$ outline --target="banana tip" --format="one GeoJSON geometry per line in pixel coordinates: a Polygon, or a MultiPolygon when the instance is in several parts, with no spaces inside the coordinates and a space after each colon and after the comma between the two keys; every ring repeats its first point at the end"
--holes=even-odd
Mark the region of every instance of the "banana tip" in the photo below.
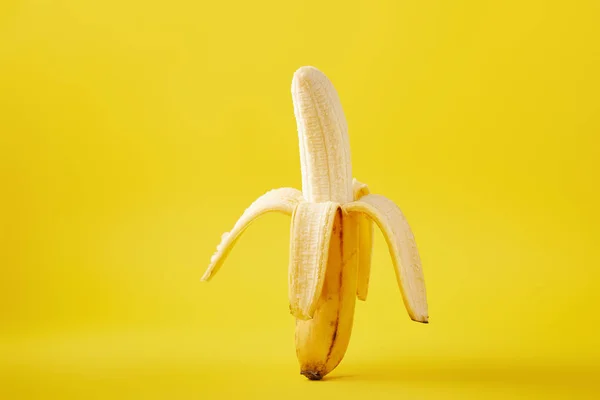
{"type": "Polygon", "coordinates": [[[328,78],[320,70],[315,67],[311,66],[303,66],[296,70],[293,77],[292,82],[292,89],[301,82],[316,82],[325,80],[328,78]]]}
{"type": "Polygon", "coordinates": [[[322,74],[323,73],[316,68],[317,67],[311,66],[302,66],[295,71],[294,75],[297,76],[304,76],[309,75],[314,73],[318,73],[322,74]]]}

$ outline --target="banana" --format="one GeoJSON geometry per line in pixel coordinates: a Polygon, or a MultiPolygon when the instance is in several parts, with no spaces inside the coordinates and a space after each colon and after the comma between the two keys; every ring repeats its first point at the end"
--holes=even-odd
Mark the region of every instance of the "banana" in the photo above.
{"type": "Polygon", "coordinates": [[[302,181],[302,191],[291,188],[274,189],[261,196],[243,213],[230,232],[224,234],[201,280],[208,281],[216,274],[239,237],[254,220],[268,212],[279,212],[291,216],[288,288],[290,313],[296,318],[296,351],[301,373],[311,380],[320,380],[340,363],[347,349],[352,329],[356,298],[366,300],[368,290],[372,247],[373,223],[379,227],[387,242],[405,307],[411,319],[418,322],[427,323],[429,318],[424,278],[419,254],[413,234],[402,212],[392,201],[380,195],[371,194],[367,186],[353,178],[347,124],[337,92],[327,77],[315,67],[302,67],[295,72],[292,81],[292,96],[299,140],[302,181]]]}

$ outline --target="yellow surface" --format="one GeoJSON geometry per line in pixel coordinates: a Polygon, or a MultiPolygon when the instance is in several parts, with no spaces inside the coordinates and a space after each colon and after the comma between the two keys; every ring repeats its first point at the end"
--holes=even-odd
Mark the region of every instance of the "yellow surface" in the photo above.
{"type": "Polygon", "coordinates": [[[600,8],[597,1],[479,1],[251,2],[153,1],[3,0],[0,4],[0,348],[0,398],[247,398],[251,397],[310,398],[493,398],[598,398],[600,366],[599,150],[600,146],[600,8]],[[293,320],[287,306],[288,219],[280,215],[266,216],[249,229],[210,285],[198,281],[220,237],[254,199],[272,187],[300,186],[299,156],[290,92],[291,75],[300,65],[316,65],[332,79],[340,94],[349,122],[355,176],[400,205],[413,227],[422,256],[430,303],[430,325],[411,323],[403,307],[383,237],[377,232],[369,300],[357,305],[355,329],[346,358],[326,382],[309,382],[299,375],[293,344],[293,320]]]}

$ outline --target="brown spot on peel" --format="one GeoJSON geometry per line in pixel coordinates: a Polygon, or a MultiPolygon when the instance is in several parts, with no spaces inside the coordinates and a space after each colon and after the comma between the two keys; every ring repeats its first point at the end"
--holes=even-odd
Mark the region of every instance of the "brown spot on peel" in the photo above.
{"type": "MultiPolygon", "coordinates": [[[[340,216],[339,231],[339,236],[340,244],[339,249],[341,253],[341,260],[342,264],[339,276],[339,285],[338,287],[340,291],[339,296],[341,296],[341,290],[343,282],[344,268],[344,253],[343,220],[343,213],[341,209],[339,209],[340,216]]],[[[338,306],[337,312],[336,319],[334,323],[335,326],[330,345],[326,358],[325,365],[329,360],[336,340],[339,323],[339,316],[340,309],[338,306]]]]}

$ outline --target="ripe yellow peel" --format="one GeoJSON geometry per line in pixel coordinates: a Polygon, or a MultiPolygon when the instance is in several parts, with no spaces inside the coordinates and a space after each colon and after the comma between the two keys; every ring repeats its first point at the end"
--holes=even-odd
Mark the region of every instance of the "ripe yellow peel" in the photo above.
{"type": "MultiPolygon", "coordinates": [[[[371,264],[372,247],[373,225],[371,220],[367,216],[357,213],[356,217],[358,229],[358,268],[357,289],[356,293],[359,300],[365,301],[367,297],[369,283],[371,264]]],[[[364,196],[370,193],[367,185],[353,178],[353,194],[354,200],[358,200],[364,196]]]]}
{"type": "Polygon", "coordinates": [[[404,216],[395,203],[383,196],[374,194],[369,194],[354,202],[344,205],[344,211],[351,213],[363,213],[373,220],[379,227],[385,236],[395,268],[397,280],[402,293],[404,304],[412,320],[424,323],[428,323],[428,311],[424,278],[419,254],[413,234],[404,216]]]}
{"type": "Polygon", "coordinates": [[[312,318],[315,312],[319,298],[321,294],[325,278],[330,243],[335,217],[340,207],[338,203],[332,202],[315,203],[303,202],[297,206],[293,214],[291,228],[289,275],[289,300],[291,313],[298,319],[305,320],[312,318]]]}
{"type": "Polygon", "coordinates": [[[301,373],[311,380],[318,380],[325,376],[339,364],[345,355],[351,336],[356,295],[357,263],[357,242],[358,234],[356,220],[357,214],[350,214],[337,212],[330,243],[325,281],[315,314],[311,320],[296,320],[296,351],[301,369],[301,373]]]}
{"type": "Polygon", "coordinates": [[[270,191],[261,196],[247,208],[239,219],[235,224],[232,230],[223,234],[216,251],[211,258],[209,266],[201,279],[204,281],[208,281],[216,274],[239,237],[249,226],[255,220],[262,215],[268,212],[278,212],[291,215],[298,204],[303,201],[302,192],[296,189],[290,188],[278,188],[270,191]]]}

